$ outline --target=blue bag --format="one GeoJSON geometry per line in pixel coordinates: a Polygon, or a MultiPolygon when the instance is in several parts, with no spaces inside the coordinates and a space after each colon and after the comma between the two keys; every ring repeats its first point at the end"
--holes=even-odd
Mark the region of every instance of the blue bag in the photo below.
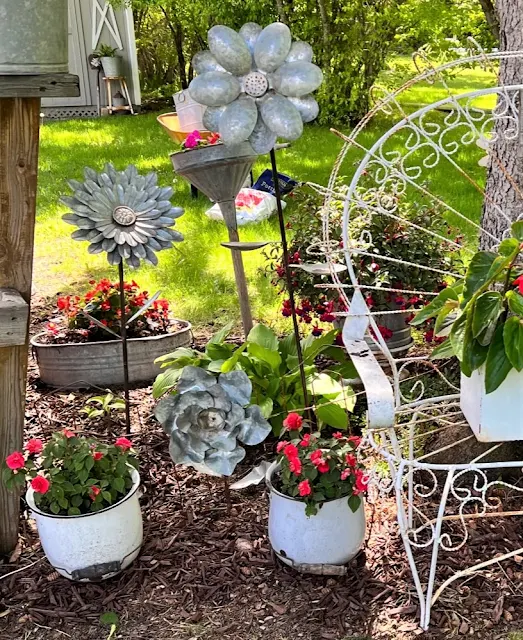
{"type": "MultiPolygon", "coordinates": [[[[275,196],[275,191],[272,170],[266,169],[259,177],[252,188],[261,191],[267,192],[275,196]]],[[[284,174],[278,173],[278,178],[281,196],[289,194],[299,182],[296,181],[284,174]]]]}

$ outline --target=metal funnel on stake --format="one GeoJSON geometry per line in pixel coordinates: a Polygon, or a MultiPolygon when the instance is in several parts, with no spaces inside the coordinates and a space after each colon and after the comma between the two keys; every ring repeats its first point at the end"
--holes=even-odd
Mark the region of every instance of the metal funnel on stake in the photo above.
{"type": "MultiPolygon", "coordinates": [[[[228,147],[222,144],[206,146],[175,153],[170,155],[175,172],[188,180],[210,199],[219,205],[226,225],[231,243],[239,243],[236,214],[235,199],[249,174],[257,156],[248,141],[234,146],[228,147]]],[[[243,326],[246,336],[250,331],[253,324],[246,279],[241,252],[235,248],[230,248],[231,252],[243,326]]]]}

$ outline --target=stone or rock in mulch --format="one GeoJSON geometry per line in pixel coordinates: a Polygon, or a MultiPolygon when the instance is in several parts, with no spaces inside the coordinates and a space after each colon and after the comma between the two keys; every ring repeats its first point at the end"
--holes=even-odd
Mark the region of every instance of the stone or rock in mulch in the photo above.
{"type": "MultiPolygon", "coordinates": [[[[43,557],[32,522],[22,515],[20,545],[15,554],[0,566],[0,639],[5,640],[103,640],[109,633],[98,624],[101,613],[114,610],[121,620],[117,637],[129,640],[341,640],[368,638],[376,640],[436,639],[470,637],[480,640],[506,638],[506,630],[523,628],[523,554],[500,566],[494,565],[476,577],[455,581],[435,605],[430,633],[422,633],[417,626],[419,607],[406,556],[397,529],[392,498],[367,507],[370,536],[364,552],[352,562],[347,575],[341,578],[310,576],[296,573],[274,560],[267,537],[267,497],[264,485],[232,493],[232,513],[227,515],[222,482],[183,468],[175,469],[167,451],[168,441],[152,416],[153,405],[149,390],[133,390],[133,440],[140,453],[142,478],[145,491],[142,500],[145,524],[145,543],[139,559],[119,577],[99,584],[75,584],[57,575],[43,557]],[[12,571],[37,562],[26,570],[8,576],[12,571]]],[[[89,422],[79,411],[89,393],[51,392],[38,386],[34,364],[31,369],[27,410],[27,436],[48,436],[53,430],[69,427],[103,438],[112,438],[123,433],[123,424],[89,422]]],[[[483,559],[493,552],[502,553],[521,544],[519,519],[473,521],[470,543],[456,553],[443,553],[437,578],[440,582],[473,559],[483,559]]],[[[273,442],[251,449],[237,476],[265,457],[272,456],[273,442]]],[[[425,582],[430,559],[429,549],[416,554],[425,582]]],[[[452,524],[452,531],[459,536],[459,524],[452,524]]]]}

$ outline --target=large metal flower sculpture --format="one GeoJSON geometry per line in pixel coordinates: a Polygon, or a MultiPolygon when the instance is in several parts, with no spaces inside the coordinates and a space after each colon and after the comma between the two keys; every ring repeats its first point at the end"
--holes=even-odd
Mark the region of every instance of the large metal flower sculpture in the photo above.
{"type": "Polygon", "coordinates": [[[187,366],[183,370],[177,385],[177,394],[163,399],[157,405],[155,415],[170,438],[169,452],[174,462],[191,466],[202,472],[213,475],[230,476],[239,462],[245,457],[245,451],[237,442],[252,446],[261,443],[271,431],[270,425],[263,417],[259,406],[249,404],[253,386],[244,371],[234,371],[216,376],[198,367],[187,366]]]}
{"type": "Polygon", "coordinates": [[[181,208],[172,206],[170,200],[173,194],[172,187],[157,187],[157,174],[152,172],[145,176],[139,175],[135,165],[130,165],[123,171],[118,171],[109,162],[100,174],[87,166],[84,171],[85,182],[67,181],[74,193],[73,197],[64,196],[60,199],[73,211],[63,216],[63,220],[79,228],[72,235],[72,239],[91,242],[88,250],[92,255],[106,251],[109,264],[119,265],[124,259],[130,267],[138,267],[142,259],[154,265],[159,262],[155,252],[172,247],[172,243],[183,240],[182,234],[170,228],[185,211],[181,208]]]}
{"type": "Polygon", "coordinates": [[[189,86],[190,97],[207,107],[203,122],[207,129],[219,132],[224,144],[232,145],[249,140],[256,153],[266,153],[274,147],[277,137],[293,141],[301,136],[304,122],[313,121],[320,111],[317,102],[310,94],[320,86],[323,80],[322,70],[312,63],[313,51],[309,44],[302,41],[293,42],[289,28],[281,23],[274,23],[264,28],[254,23],[247,23],[237,32],[223,25],[213,26],[208,33],[209,51],[200,52],[193,57],[193,67],[197,74],[189,86]]]}

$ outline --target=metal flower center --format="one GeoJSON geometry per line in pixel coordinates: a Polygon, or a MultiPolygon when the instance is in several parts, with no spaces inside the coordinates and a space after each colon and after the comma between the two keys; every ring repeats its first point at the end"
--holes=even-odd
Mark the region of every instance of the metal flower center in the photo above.
{"type": "Polygon", "coordinates": [[[259,72],[252,71],[244,79],[244,89],[247,94],[253,97],[261,97],[267,92],[268,88],[268,81],[265,75],[259,72]]]}
{"type": "Polygon", "coordinates": [[[126,206],[119,206],[114,209],[112,216],[115,223],[124,226],[129,226],[133,225],[136,221],[137,217],[135,212],[130,208],[126,206]]]}

